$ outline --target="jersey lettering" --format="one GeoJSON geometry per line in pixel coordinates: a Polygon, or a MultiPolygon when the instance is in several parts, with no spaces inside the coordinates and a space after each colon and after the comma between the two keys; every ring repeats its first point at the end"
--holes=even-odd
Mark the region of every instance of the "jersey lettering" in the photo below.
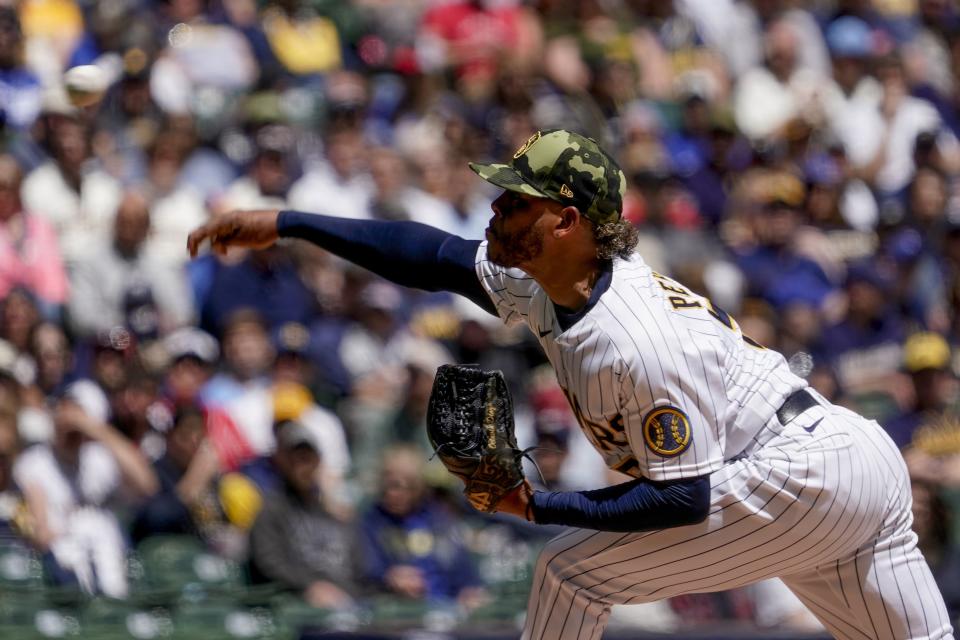
{"type": "MultiPolygon", "coordinates": [[[[674,310],[700,308],[704,305],[695,298],[700,298],[705,301],[707,311],[712,317],[729,330],[736,331],[739,327],[733,317],[725,311],[715,305],[709,298],[698,296],[682,285],[662,274],[651,272],[654,279],[663,290],[679,295],[667,296],[674,310]]],[[[765,349],[762,345],[748,336],[741,334],[743,341],[754,348],[765,349]]]]}
{"type": "Polygon", "coordinates": [[[624,428],[623,416],[618,415],[606,424],[589,419],[582,410],[578,399],[565,388],[561,387],[568,401],[581,428],[591,441],[604,453],[608,453],[620,449],[629,447],[624,428]]]}
{"type": "Polygon", "coordinates": [[[668,299],[675,310],[686,308],[698,308],[702,306],[698,301],[678,296],[670,296],[668,299]]]}

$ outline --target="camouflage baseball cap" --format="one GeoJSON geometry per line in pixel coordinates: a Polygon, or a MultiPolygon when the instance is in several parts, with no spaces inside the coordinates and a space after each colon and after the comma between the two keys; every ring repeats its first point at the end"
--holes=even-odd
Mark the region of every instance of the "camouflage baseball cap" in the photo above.
{"type": "Polygon", "coordinates": [[[485,180],[507,190],[538,197],[548,198],[566,205],[575,205],[582,214],[595,223],[600,224],[620,220],[622,201],[626,186],[625,175],[616,162],[593,140],[565,129],[534,133],[516,152],[508,164],[486,164],[470,163],[469,167],[485,180]]]}

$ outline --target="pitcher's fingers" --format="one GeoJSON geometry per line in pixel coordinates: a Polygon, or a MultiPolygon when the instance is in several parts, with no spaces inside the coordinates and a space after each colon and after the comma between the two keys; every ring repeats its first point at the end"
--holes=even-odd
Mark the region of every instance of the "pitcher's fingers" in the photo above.
{"type": "Polygon", "coordinates": [[[203,225],[189,234],[187,241],[187,248],[190,256],[196,258],[200,244],[210,235],[211,229],[210,225],[203,225]]]}

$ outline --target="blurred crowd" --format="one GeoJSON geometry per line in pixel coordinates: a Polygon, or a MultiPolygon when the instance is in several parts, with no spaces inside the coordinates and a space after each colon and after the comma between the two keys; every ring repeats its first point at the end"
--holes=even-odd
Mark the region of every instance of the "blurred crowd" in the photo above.
{"type": "MultiPolygon", "coordinates": [[[[248,582],[276,584],[319,608],[344,609],[381,594],[472,611],[496,601],[498,581],[522,583],[536,550],[553,531],[472,513],[430,451],[423,427],[435,367],[450,361],[503,369],[515,395],[521,445],[541,445],[531,477],[552,489],[588,488],[619,481],[588,447],[535,340],[460,298],[401,289],[307,243],[283,241],[270,250],[186,259],[185,239],[192,227],[232,209],[289,208],[351,218],[419,221],[468,238],[481,238],[496,194],[467,168],[467,160],[504,160],[537,129],[569,128],[594,137],[620,161],[629,182],[623,214],[641,230],[640,252],[649,264],[712,298],[757,342],[778,350],[825,396],[879,420],[903,449],[914,477],[915,529],[955,618],[960,612],[960,351],[960,6],[953,0],[103,0],[23,0],[0,2],[0,545],[25,545],[42,560],[46,582],[121,599],[132,593],[129,555],[157,536],[193,536],[211,552],[243,565],[248,582]],[[80,108],[85,87],[64,81],[68,69],[90,65],[107,88],[101,99],[80,108]]],[[[817,627],[776,582],[732,593],[686,596],[613,621],[666,629],[731,620],[764,626],[817,627]]]]}

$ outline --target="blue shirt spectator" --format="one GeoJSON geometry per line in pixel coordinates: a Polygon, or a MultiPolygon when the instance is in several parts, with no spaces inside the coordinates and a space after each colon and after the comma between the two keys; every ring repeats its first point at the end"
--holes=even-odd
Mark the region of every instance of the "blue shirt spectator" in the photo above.
{"type": "Polygon", "coordinates": [[[237,265],[221,265],[215,270],[201,312],[202,326],[212,333],[219,335],[228,316],[238,309],[248,308],[257,310],[270,328],[289,322],[309,324],[316,311],[315,297],[303,283],[295,267],[284,254],[273,251],[252,253],[237,265]]]}
{"type": "Polygon", "coordinates": [[[459,537],[455,521],[427,496],[421,474],[422,456],[415,448],[395,447],[385,453],[381,481],[379,501],[364,513],[361,519],[361,530],[366,577],[386,591],[416,599],[435,600],[457,600],[480,585],[476,569],[463,542],[459,537]]]}

